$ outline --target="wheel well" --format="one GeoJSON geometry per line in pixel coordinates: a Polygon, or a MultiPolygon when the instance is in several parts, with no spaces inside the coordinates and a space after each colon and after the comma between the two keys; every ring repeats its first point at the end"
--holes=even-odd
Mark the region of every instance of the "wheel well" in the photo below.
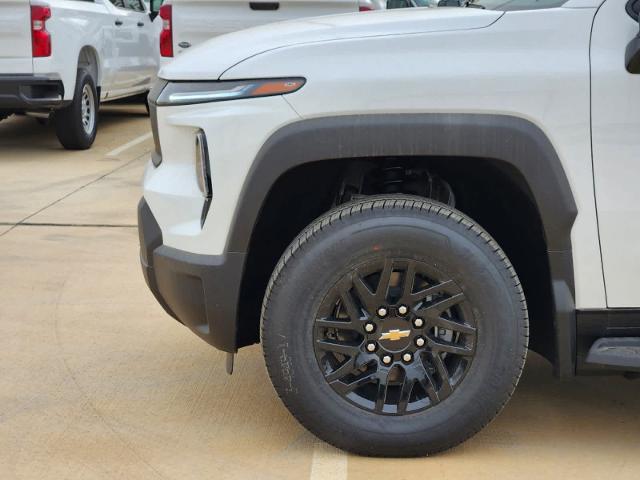
{"type": "Polygon", "coordinates": [[[286,172],[275,182],[263,204],[252,234],[242,283],[239,307],[240,328],[238,334],[238,346],[248,345],[259,341],[260,308],[268,280],[281,254],[298,233],[320,215],[338,204],[360,195],[383,193],[408,193],[436,199],[451,204],[478,222],[496,239],[511,260],[522,283],[529,309],[531,348],[553,361],[555,352],[553,320],[553,299],[551,290],[549,264],[543,227],[539,213],[526,182],[518,170],[509,164],[496,160],[468,158],[435,158],[397,157],[387,158],[326,160],[301,165],[286,172]]]}
{"type": "Polygon", "coordinates": [[[80,51],[78,61],[78,68],[83,68],[88,69],[96,83],[96,87],[99,89],[101,85],[101,74],[99,62],[98,55],[96,51],[93,47],[89,46],[84,46],[80,51]]]}

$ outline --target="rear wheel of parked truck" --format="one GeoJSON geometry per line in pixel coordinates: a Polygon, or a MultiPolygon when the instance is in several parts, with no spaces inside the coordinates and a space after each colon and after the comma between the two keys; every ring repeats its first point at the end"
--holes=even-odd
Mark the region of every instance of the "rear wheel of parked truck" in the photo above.
{"type": "Polygon", "coordinates": [[[340,448],[362,455],[399,457],[427,455],[453,447],[477,433],[499,413],[513,393],[524,366],[528,340],[528,317],[524,294],[511,263],[493,238],[465,214],[441,204],[417,197],[395,195],[374,197],[340,206],[308,226],[287,249],[273,273],[262,307],[262,340],[267,367],[273,383],[284,404],[303,425],[320,438],[340,448]]]}
{"type": "Polygon", "coordinates": [[[99,100],[95,82],[88,70],[79,69],[72,103],[55,113],[54,121],[57,137],[64,148],[74,150],[81,150],[90,148],[95,139],[97,129],[99,100]]]}

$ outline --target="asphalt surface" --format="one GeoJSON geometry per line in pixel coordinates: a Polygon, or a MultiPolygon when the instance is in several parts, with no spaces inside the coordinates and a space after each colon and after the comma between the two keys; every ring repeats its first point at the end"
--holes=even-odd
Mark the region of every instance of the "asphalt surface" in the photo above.
{"type": "Polygon", "coordinates": [[[147,118],[141,105],[104,108],[95,147],[85,152],[66,152],[59,146],[51,126],[41,126],[32,118],[15,116],[0,123],[0,479],[135,479],[139,478],[286,479],[514,479],[640,479],[640,383],[614,377],[556,380],[547,362],[531,353],[518,391],[503,413],[480,434],[455,450],[430,458],[402,460],[370,459],[351,456],[323,444],[299,426],[280,403],[266,376],[259,345],[241,350],[233,377],[224,373],[224,355],[211,348],[165,314],[147,290],[139,266],[135,218],[141,177],[152,144],[147,118]]]}

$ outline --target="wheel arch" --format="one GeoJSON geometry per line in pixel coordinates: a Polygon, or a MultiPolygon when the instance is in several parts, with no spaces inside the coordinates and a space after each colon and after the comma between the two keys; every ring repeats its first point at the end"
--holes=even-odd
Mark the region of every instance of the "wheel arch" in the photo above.
{"type": "Polygon", "coordinates": [[[102,69],[100,63],[100,59],[97,51],[93,46],[85,45],[80,50],[78,56],[78,68],[86,68],[91,74],[96,83],[96,86],[99,96],[102,83],[102,69]]]}
{"type": "Polygon", "coordinates": [[[330,117],[297,121],[275,132],[260,150],[245,181],[237,206],[227,246],[228,252],[248,252],[253,233],[270,192],[279,179],[297,167],[318,162],[360,159],[372,160],[399,157],[439,158],[452,163],[464,159],[471,159],[475,162],[493,162],[517,172],[524,185],[519,185],[531,198],[538,212],[542,225],[550,275],[549,284],[552,293],[556,372],[564,377],[575,373],[575,301],[571,243],[571,230],[578,210],[561,162],[551,142],[541,129],[528,120],[513,116],[473,114],[391,114],[330,117]]]}

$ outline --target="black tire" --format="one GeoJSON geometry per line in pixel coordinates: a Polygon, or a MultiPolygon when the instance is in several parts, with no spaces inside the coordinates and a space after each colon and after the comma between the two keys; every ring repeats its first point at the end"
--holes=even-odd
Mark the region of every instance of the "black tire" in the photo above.
{"type": "Polygon", "coordinates": [[[90,148],[94,141],[97,132],[99,101],[95,82],[88,70],[82,69],[78,69],[77,76],[73,100],[71,104],[55,112],[54,121],[57,137],[65,149],[74,150],[82,150],[90,148]],[[88,121],[83,112],[83,100],[92,110],[88,121]],[[84,95],[85,87],[89,90],[88,97],[84,95]],[[87,123],[83,123],[83,118],[87,123]]]}
{"type": "MultiPolygon", "coordinates": [[[[289,246],[274,270],[263,301],[261,335],[267,368],[276,391],[287,407],[303,426],[322,439],[335,446],[360,455],[399,457],[428,455],[454,447],[478,432],[498,414],[512,395],[523,369],[528,346],[528,316],[524,294],[512,265],[495,241],[475,222],[460,212],[438,203],[421,198],[402,195],[374,197],[340,206],[309,225],[289,246]],[[459,304],[444,313],[436,308],[437,318],[453,318],[463,311],[463,326],[474,333],[459,333],[457,324],[450,332],[425,327],[415,332],[416,312],[428,312],[442,299],[451,300],[445,293],[422,298],[418,304],[410,304],[409,314],[399,317],[401,309],[390,300],[389,315],[378,322],[408,321],[411,335],[424,334],[433,350],[417,349],[411,363],[385,368],[399,372],[401,386],[394,386],[392,376],[383,377],[389,382],[382,395],[368,384],[341,396],[342,387],[354,385],[359,377],[352,374],[332,383],[341,390],[334,389],[325,378],[337,373],[340,358],[357,360],[379,354],[365,351],[366,335],[380,335],[377,345],[381,353],[393,330],[373,334],[355,333],[357,340],[343,340],[362,349],[350,357],[331,351],[325,355],[324,345],[336,343],[326,338],[340,338],[344,330],[321,327],[336,324],[315,319],[319,308],[327,302],[332,308],[335,303],[328,292],[343,288],[359,307],[347,319],[371,317],[366,302],[355,287],[354,274],[386,258],[393,278],[395,266],[403,263],[419,265],[449,279],[461,292],[455,295],[459,304]],[[460,342],[467,357],[442,352],[440,344],[454,345],[454,337],[460,342]],[[409,376],[414,366],[430,373],[418,388],[409,376]],[[394,388],[398,389],[397,404],[386,403],[394,388]],[[331,375],[327,366],[327,354],[337,366],[331,375]],[[439,362],[438,368],[448,361],[446,373],[438,377],[440,370],[432,366],[439,362]],[[450,334],[451,342],[430,335],[450,334]],[[404,383],[414,385],[403,398],[404,383]],[[366,404],[369,393],[374,395],[371,405],[366,404]],[[415,404],[414,413],[404,411],[415,404]]],[[[407,271],[395,274],[411,279],[405,292],[413,298],[428,290],[413,293],[419,282],[432,283],[407,271]]],[[[369,282],[365,296],[382,289],[369,282]]],[[[385,367],[374,359],[372,366],[384,373],[385,367]]],[[[397,290],[384,288],[385,301],[397,290]]],[[[338,320],[340,306],[329,319],[338,320]]],[[[413,348],[418,341],[416,336],[412,342],[407,348],[413,348]]],[[[380,379],[375,372],[364,376],[380,379]]],[[[432,322],[428,313],[425,322],[432,322]]]]}

